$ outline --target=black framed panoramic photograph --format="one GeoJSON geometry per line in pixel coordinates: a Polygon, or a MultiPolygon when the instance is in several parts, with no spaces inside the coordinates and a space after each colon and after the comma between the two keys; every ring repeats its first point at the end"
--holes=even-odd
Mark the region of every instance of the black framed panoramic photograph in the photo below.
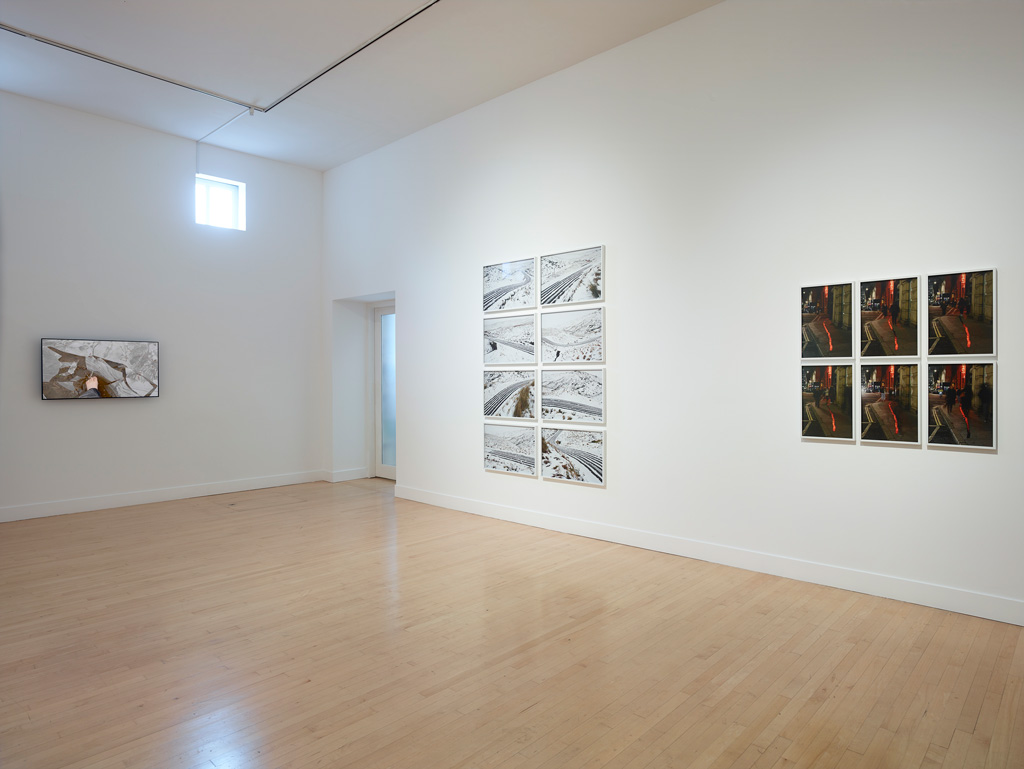
{"type": "Polygon", "coordinates": [[[854,441],[854,382],[852,365],[802,366],[801,381],[802,400],[801,404],[802,436],[806,438],[823,438],[854,441]]]}
{"type": "Polygon", "coordinates": [[[853,283],[846,283],[805,287],[801,287],[801,358],[835,358],[853,357],[852,327],[853,321],[853,283]]]}
{"type": "Polygon", "coordinates": [[[536,419],[536,373],[532,370],[490,370],[483,373],[483,400],[485,417],[513,419],[536,419]]]}
{"type": "Polygon", "coordinates": [[[860,282],[861,355],[865,357],[886,356],[917,356],[919,332],[918,317],[918,278],[912,277],[860,282]]]}
{"type": "Polygon", "coordinates": [[[928,355],[990,355],[995,353],[996,286],[994,270],[928,275],[928,355]]]}
{"type": "Polygon", "coordinates": [[[523,315],[489,318],[485,318],[483,324],[483,355],[485,364],[519,364],[536,362],[535,341],[535,315],[523,315]]]}
{"type": "Polygon", "coordinates": [[[159,347],[158,342],[41,338],[41,392],[43,400],[55,400],[159,397],[159,347]]]}
{"type": "Polygon", "coordinates": [[[560,312],[541,313],[542,362],[547,363],[604,362],[604,307],[560,312]]]}
{"type": "Polygon", "coordinates": [[[918,364],[877,364],[867,363],[861,365],[861,441],[901,443],[919,443],[918,388],[918,364]]]}
{"type": "Polygon", "coordinates": [[[964,363],[944,362],[928,365],[928,446],[936,446],[991,449],[996,447],[995,388],[995,363],[964,363]]]}
{"type": "Polygon", "coordinates": [[[536,305],[535,292],[535,258],[488,265],[483,268],[483,311],[493,311],[532,308],[536,305]]]}
{"type": "Polygon", "coordinates": [[[542,428],[541,452],[542,458],[542,478],[560,480],[592,485],[604,485],[605,443],[604,431],[577,430],[557,428],[542,428]]]}
{"type": "Polygon", "coordinates": [[[492,424],[484,424],[484,466],[486,470],[529,476],[536,476],[536,429],[532,427],[492,424]]]}
{"type": "Polygon", "coordinates": [[[604,246],[590,248],[550,255],[540,257],[541,297],[541,305],[549,305],[601,301],[603,296],[604,246]]]}
{"type": "Polygon", "coordinates": [[[605,422],[604,389],[604,369],[574,369],[572,370],[544,370],[541,374],[541,419],[548,421],[566,421],[600,423],[605,422]]]}

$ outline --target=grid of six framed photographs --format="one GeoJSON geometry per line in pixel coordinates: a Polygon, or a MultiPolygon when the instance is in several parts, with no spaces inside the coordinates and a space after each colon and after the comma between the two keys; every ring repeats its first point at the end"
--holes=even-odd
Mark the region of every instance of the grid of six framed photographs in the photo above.
{"type": "Polygon", "coordinates": [[[583,249],[483,266],[483,363],[484,469],[488,471],[605,487],[605,365],[604,246],[583,249]]]}
{"type": "Polygon", "coordinates": [[[996,302],[995,269],[932,274],[923,280],[915,276],[801,287],[801,434],[804,439],[881,445],[896,444],[983,450],[996,450],[996,302]],[[922,424],[922,410],[928,419],[922,424]]]}

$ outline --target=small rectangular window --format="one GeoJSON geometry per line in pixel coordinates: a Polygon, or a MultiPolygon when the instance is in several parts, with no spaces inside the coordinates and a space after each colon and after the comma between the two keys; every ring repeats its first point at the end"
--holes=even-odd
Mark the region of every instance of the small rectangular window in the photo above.
{"type": "Polygon", "coordinates": [[[195,200],[196,204],[196,223],[240,230],[246,230],[245,205],[245,183],[202,174],[196,174],[195,200]]]}

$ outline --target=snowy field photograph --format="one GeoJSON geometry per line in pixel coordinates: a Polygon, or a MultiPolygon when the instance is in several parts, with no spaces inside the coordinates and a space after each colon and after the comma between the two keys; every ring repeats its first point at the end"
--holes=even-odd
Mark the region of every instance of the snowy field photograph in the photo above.
{"type": "Polygon", "coordinates": [[[536,363],[535,342],[535,319],[533,315],[516,316],[484,319],[483,330],[483,352],[485,364],[536,363]]]}
{"type": "Polygon", "coordinates": [[[483,400],[485,417],[516,419],[536,419],[536,402],[535,372],[531,370],[499,370],[497,371],[485,371],[483,375],[483,400]]]}
{"type": "Polygon", "coordinates": [[[531,259],[488,265],[483,268],[483,311],[491,311],[530,308],[535,307],[535,260],[531,259]]]}
{"type": "Polygon", "coordinates": [[[536,476],[536,432],[534,427],[525,427],[488,424],[484,426],[484,469],[531,476],[536,476]]]}
{"type": "Polygon", "coordinates": [[[541,377],[541,418],[550,421],[568,421],[601,423],[605,422],[604,409],[604,369],[587,370],[543,371],[541,377]]]}
{"type": "Polygon", "coordinates": [[[600,431],[591,431],[544,428],[542,432],[542,477],[594,485],[604,485],[603,469],[605,452],[604,447],[604,433],[600,431]]]}
{"type": "Polygon", "coordinates": [[[604,247],[602,246],[540,257],[541,285],[541,305],[547,305],[597,301],[603,299],[603,267],[604,247]]]}
{"type": "Polygon", "coordinates": [[[41,339],[42,399],[118,398],[159,397],[158,378],[159,373],[158,342],[87,340],[41,339]]]}
{"type": "Polygon", "coordinates": [[[541,315],[542,360],[546,363],[588,362],[604,362],[604,353],[603,308],[596,308],[553,313],[546,313],[541,315]]]}

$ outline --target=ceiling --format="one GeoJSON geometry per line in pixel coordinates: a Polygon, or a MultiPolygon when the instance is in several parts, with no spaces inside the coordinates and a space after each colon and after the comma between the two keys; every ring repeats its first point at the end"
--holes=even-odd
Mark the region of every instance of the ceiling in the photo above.
{"type": "Polygon", "coordinates": [[[467,109],[720,2],[716,0],[287,0],[4,0],[0,7],[0,39],[0,89],[196,140],[324,171],[467,109]],[[127,69],[12,32],[9,28],[86,52],[132,69],[127,69]],[[339,62],[336,67],[287,98],[282,98],[339,62]]]}

